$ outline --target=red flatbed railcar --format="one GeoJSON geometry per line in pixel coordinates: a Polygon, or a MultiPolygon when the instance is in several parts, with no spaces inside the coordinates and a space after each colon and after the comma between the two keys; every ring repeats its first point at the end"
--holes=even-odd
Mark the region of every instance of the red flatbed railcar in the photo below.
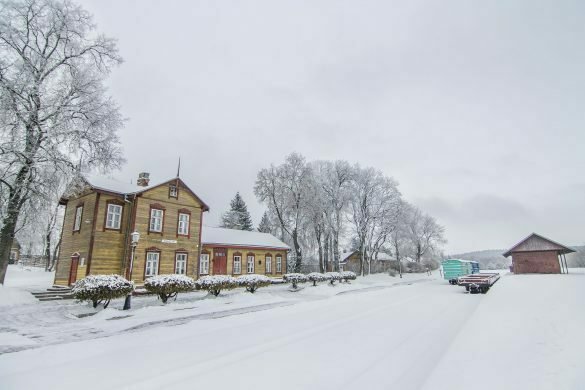
{"type": "Polygon", "coordinates": [[[473,274],[462,276],[457,279],[457,284],[465,287],[467,291],[473,294],[480,293],[484,294],[498,281],[500,277],[499,273],[476,273],[478,274],[473,274]]]}

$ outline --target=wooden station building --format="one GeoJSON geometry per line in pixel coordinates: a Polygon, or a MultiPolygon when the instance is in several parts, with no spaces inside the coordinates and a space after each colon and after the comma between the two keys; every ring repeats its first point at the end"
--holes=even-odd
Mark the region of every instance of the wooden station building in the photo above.
{"type": "Polygon", "coordinates": [[[60,203],[66,206],[62,230],[61,246],[55,276],[55,285],[69,285],[89,274],[120,274],[140,285],[146,277],[158,274],[174,273],[196,275],[200,247],[202,219],[203,213],[210,208],[178,177],[153,185],[149,184],[149,173],[140,173],[136,186],[99,176],[86,175],[72,193],[62,198],[60,203]],[[140,238],[134,246],[131,241],[132,232],[139,232],[140,238]]]}
{"type": "Polygon", "coordinates": [[[258,232],[237,230],[204,226],[202,232],[202,251],[200,259],[199,276],[221,274],[238,276],[244,274],[264,274],[268,276],[280,276],[286,272],[287,253],[291,249],[287,245],[270,234],[258,232]]]}
{"type": "Polygon", "coordinates": [[[563,273],[567,273],[568,269],[565,255],[576,251],[535,233],[528,236],[503,254],[504,257],[512,256],[512,264],[511,269],[515,274],[534,273],[556,274],[563,273]]]}
{"type": "Polygon", "coordinates": [[[197,279],[200,275],[221,274],[239,275],[250,273],[276,275],[286,273],[286,261],[289,247],[270,234],[217,228],[202,227],[203,213],[210,208],[178,177],[153,185],[149,184],[149,173],[140,173],[136,186],[99,176],[86,175],[70,194],[62,197],[61,204],[66,206],[62,230],[61,244],[54,284],[66,286],[90,274],[120,274],[140,285],[146,278],[160,274],[184,274],[197,279]],[[140,234],[138,240],[133,242],[134,231],[140,234]]]}

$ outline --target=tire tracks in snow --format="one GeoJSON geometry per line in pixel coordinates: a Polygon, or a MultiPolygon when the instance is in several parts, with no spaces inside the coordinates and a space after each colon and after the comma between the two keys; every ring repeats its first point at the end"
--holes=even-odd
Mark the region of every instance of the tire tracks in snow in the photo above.
{"type": "MultiPolygon", "coordinates": [[[[375,306],[363,311],[359,311],[354,314],[314,327],[293,333],[258,345],[254,344],[240,349],[227,355],[221,351],[213,355],[206,355],[203,360],[196,362],[186,362],[162,373],[157,373],[155,378],[145,378],[141,381],[122,385],[130,388],[143,389],[147,388],[172,387],[204,373],[207,374],[224,370],[245,360],[252,359],[256,356],[288,346],[301,340],[305,340],[319,336],[325,331],[341,327],[352,329],[354,320],[375,316],[380,310],[389,309],[393,307],[403,305],[425,296],[423,292],[398,301],[392,301],[388,304],[381,307],[375,306]]],[[[323,310],[320,307],[312,310],[323,310]]],[[[254,324],[246,324],[251,327],[254,324]]]]}

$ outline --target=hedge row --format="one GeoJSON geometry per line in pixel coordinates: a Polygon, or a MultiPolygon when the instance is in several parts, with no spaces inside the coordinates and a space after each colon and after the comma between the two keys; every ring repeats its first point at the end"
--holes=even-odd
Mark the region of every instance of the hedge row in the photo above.
{"type": "MultiPolygon", "coordinates": [[[[219,295],[221,291],[233,289],[239,287],[243,287],[253,294],[257,289],[271,284],[272,280],[268,276],[252,274],[235,277],[224,275],[213,275],[205,276],[196,281],[188,276],[172,274],[154,276],[147,279],[143,284],[146,290],[159,296],[164,304],[171,298],[175,298],[181,292],[187,292],[195,290],[204,290],[215,296],[219,295]]],[[[91,301],[95,309],[102,302],[105,309],[109,304],[111,299],[123,297],[134,292],[134,283],[118,275],[90,275],[75,283],[72,291],[75,298],[81,301],[91,301]]],[[[292,287],[296,289],[300,283],[313,282],[314,287],[319,282],[328,281],[331,285],[337,281],[342,282],[356,279],[356,274],[349,271],[344,272],[312,273],[307,275],[296,273],[285,274],[282,279],[288,283],[292,283],[292,287]]]]}
{"type": "Polygon", "coordinates": [[[334,272],[320,273],[314,272],[307,275],[296,273],[285,274],[282,279],[286,282],[292,283],[292,287],[296,289],[300,283],[304,283],[308,281],[313,283],[313,286],[316,286],[318,282],[323,282],[328,281],[332,286],[336,281],[341,282],[349,282],[349,280],[355,280],[357,276],[354,272],[348,271],[342,272],[334,272]]]}

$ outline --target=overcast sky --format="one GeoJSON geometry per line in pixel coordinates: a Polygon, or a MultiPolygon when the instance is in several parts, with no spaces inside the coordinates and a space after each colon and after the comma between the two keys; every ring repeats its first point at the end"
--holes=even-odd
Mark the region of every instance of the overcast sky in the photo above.
{"type": "Polygon", "coordinates": [[[205,215],[205,224],[214,225],[236,191],[241,192],[257,224],[264,209],[254,198],[253,186],[258,169],[282,162],[285,155],[296,150],[309,159],[342,159],[378,168],[397,180],[404,197],[438,219],[447,228],[447,253],[494,248],[507,248],[534,231],[571,246],[585,243],[585,2],[577,1],[297,1],[155,1],[83,0],[81,5],[94,14],[99,31],[117,38],[125,62],[107,81],[128,122],[120,135],[128,162],[114,177],[124,180],[135,179],[139,171],[149,171],[154,182],[175,176],[178,156],[182,159],[181,178],[210,205],[212,212],[205,215]]]}

